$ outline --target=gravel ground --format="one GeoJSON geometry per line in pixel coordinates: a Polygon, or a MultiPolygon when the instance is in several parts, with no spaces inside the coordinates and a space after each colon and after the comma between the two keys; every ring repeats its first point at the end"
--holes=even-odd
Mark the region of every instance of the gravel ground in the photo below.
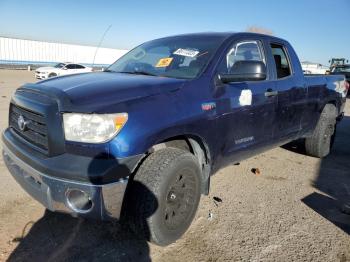
{"type": "MultiPolygon", "coordinates": [[[[187,233],[175,243],[166,247],[158,247],[148,243],[129,231],[127,227],[116,224],[81,220],[65,215],[46,212],[42,206],[30,198],[14,181],[4,166],[3,161],[0,157],[0,179],[1,183],[0,198],[0,261],[21,261],[202,261],[350,261],[350,215],[341,214],[340,207],[346,201],[350,201],[350,101],[348,101],[345,118],[338,126],[337,136],[332,154],[323,160],[305,156],[299,143],[293,143],[267,152],[223,169],[212,177],[210,196],[203,196],[195,219],[187,233]],[[252,168],[259,168],[260,176],[251,172],[252,168]],[[214,201],[215,196],[223,201],[214,201]]],[[[0,131],[7,126],[8,106],[11,95],[17,87],[26,82],[34,82],[33,72],[0,70],[0,131]]]]}

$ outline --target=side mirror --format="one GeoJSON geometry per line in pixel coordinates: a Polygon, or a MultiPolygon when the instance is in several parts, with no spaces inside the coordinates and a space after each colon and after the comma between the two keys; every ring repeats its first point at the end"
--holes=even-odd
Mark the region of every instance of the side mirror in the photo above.
{"type": "Polygon", "coordinates": [[[224,83],[234,82],[251,81],[256,81],[265,80],[267,75],[266,68],[265,64],[261,61],[249,60],[245,60],[247,61],[237,61],[232,67],[229,74],[219,74],[219,79],[224,83]]]}
{"type": "Polygon", "coordinates": [[[67,70],[67,68],[65,67],[63,67],[62,70],[67,70]]]}

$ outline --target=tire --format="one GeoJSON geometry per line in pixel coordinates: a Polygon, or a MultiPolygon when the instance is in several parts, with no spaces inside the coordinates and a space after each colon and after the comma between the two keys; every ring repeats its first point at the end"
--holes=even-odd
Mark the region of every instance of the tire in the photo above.
{"type": "Polygon", "coordinates": [[[58,75],[55,73],[50,73],[48,76],[48,78],[54,77],[58,75]]]}
{"type": "Polygon", "coordinates": [[[326,156],[330,153],[331,148],[333,144],[335,134],[336,126],[337,108],[332,104],[327,104],[324,108],[319,119],[314,131],[311,137],[307,137],[305,140],[305,148],[307,154],[315,157],[322,158],[326,156]]]}
{"type": "Polygon", "coordinates": [[[161,246],[164,246],[174,242],[182,236],[189,227],[194,217],[198,207],[201,193],[201,173],[198,161],[194,155],[187,151],[176,148],[169,147],[154,152],[142,163],[135,176],[127,193],[127,218],[133,230],[137,235],[141,233],[149,241],[161,246]]]}

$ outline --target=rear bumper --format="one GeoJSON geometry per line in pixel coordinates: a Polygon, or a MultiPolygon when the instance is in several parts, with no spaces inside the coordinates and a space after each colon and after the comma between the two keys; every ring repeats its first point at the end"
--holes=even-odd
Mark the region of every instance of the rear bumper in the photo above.
{"type": "Polygon", "coordinates": [[[119,219],[125,191],[127,186],[128,178],[121,178],[116,182],[100,185],[84,182],[73,181],[51,177],[35,169],[20,159],[4,144],[3,147],[3,158],[6,165],[12,175],[25,191],[49,210],[68,213],[74,216],[78,216],[104,220],[119,219]],[[78,192],[83,192],[88,198],[89,204],[83,208],[74,204],[79,202],[80,200],[69,198],[69,192],[73,191],[78,192]]]}

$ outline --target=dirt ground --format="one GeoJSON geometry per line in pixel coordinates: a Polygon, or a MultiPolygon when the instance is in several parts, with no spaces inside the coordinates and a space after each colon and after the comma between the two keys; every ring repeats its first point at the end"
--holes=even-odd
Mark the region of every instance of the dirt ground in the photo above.
{"type": "MultiPolygon", "coordinates": [[[[44,208],[25,193],[11,177],[0,157],[0,261],[19,261],[192,261],[350,261],[350,216],[342,213],[339,207],[346,201],[350,201],[350,101],[348,101],[345,118],[338,126],[337,135],[332,154],[322,160],[305,156],[299,143],[294,143],[267,152],[221,170],[212,179],[210,195],[202,197],[197,215],[188,232],[177,242],[167,247],[159,247],[148,243],[131,233],[127,227],[116,224],[76,219],[66,215],[45,212],[44,208]],[[251,172],[251,168],[259,168],[261,175],[256,175],[251,172]],[[223,202],[214,201],[212,197],[219,197],[223,202]]],[[[11,95],[17,87],[26,82],[35,82],[33,72],[0,70],[0,132],[7,126],[8,108],[11,95]]]]}

